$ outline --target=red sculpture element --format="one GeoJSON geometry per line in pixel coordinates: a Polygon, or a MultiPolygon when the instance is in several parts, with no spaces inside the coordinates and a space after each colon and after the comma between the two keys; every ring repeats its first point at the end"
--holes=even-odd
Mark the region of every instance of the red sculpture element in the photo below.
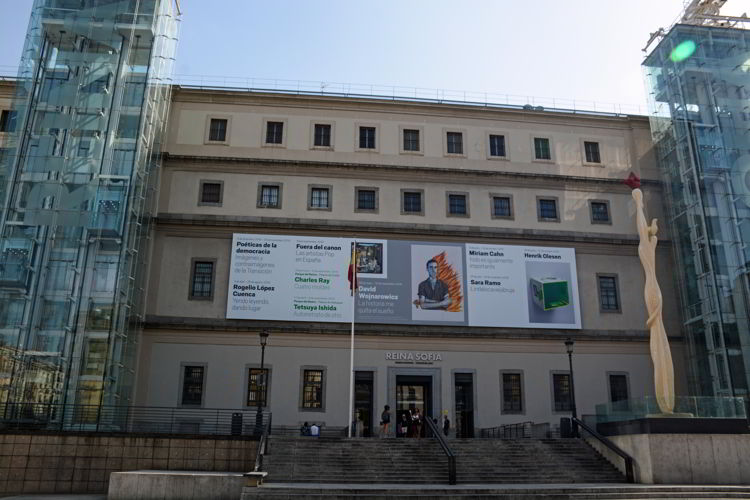
{"type": "Polygon", "coordinates": [[[632,172],[631,172],[628,177],[623,182],[628,185],[631,189],[636,189],[641,187],[641,183],[640,179],[637,175],[632,172]]]}

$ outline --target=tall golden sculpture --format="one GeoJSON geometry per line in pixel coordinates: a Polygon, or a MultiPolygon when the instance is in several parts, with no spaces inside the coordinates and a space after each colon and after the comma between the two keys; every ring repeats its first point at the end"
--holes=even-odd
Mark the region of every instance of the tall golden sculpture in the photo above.
{"type": "Polygon", "coordinates": [[[654,368],[654,379],[656,399],[662,414],[672,414],[675,402],[674,385],[674,372],[671,354],[665,329],[662,318],[662,296],[655,272],[655,251],[657,244],[657,220],[653,219],[648,226],[644,212],[643,194],[640,188],[640,179],[632,173],[625,182],[633,189],[632,194],[636,207],[636,222],[640,240],[638,248],[638,252],[645,274],[645,286],[644,293],[648,316],[646,324],[650,332],[650,346],[651,356],[654,368]]]}

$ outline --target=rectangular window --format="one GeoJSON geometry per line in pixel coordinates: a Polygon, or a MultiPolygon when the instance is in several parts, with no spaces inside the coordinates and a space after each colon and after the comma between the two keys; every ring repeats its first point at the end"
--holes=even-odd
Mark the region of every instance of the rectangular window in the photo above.
{"type": "Polygon", "coordinates": [[[311,188],[310,200],[310,204],[311,208],[329,208],[329,188],[311,188]]]}
{"type": "Polygon", "coordinates": [[[463,134],[460,132],[447,132],[447,154],[456,154],[460,155],[463,154],[463,143],[462,139],[463,134]]]}
{"type": "Polygon", "coordinates": [[[222,184],[217,182],[203,182],[201,185],[201,203],[220,204],[222,200],[221,201],[222,188],[222,184]]]}
{"type": "Polygon", "coordinates": [[[617,286],[617,281],[616,276],[598,275],[598,281],[600,305],[601,311],[612,312],[620,312],[620,307],[617,286]]]}
{"type": "Polygon", "coordinates": [[[505,139],[503,135],[489,135],[490,156],[495,157],[506,157],[505,143],[505,139]]]}
{"type": "Polygon", "coordinates": [[[331,125],[325,124],[314,124],[314,146],[321,147],[331,147],[331,125]]]}
{"type": "Polygon", "coordinates": [[[279,186],[269,185],[263,185],[261,189],[261,196],[260,205],[263,207],[270,207],[274,208],[279,207],[279,186]]]}
{"type": "Polygon", "coordinates": [[[227,125],[228,120],[224,119],[216,119],[212,118],[210,120],[209,141],[213,141],[222,142],[226,141],[226,137],[227,125]]]}
{"type": "Polygon", "coordinates": [[[538,200],[539,220],[558,220],[557,201],[554,199],[546,199],[540,198],[538,200]]]}
{"type": "Polygon", "coordinates": [[[570,411],[572,407],[571,404],[570,381],[570,376],[567,374],[553,374],[554,411],[559,412],[570,411]]]}
{"type": "Polygon", "coordinates": [[[89,157],[91,152],[91,140],[86,138],[81,138],[78,144],[78,148],[76,154],[77,157],[89,157]]]}
{"type": "Polygon", "coordinates": [[[627,377],[625,374],[609,374],[610,401],[611,401],[613,409],[617,411],[626,411],[629,409],[628,398],[629,400],[627,377]]]}
{"type": "Polygon", "coordinates": [[[422,192],[403,192],[403,211],[409,213],[422,213],[422,192]]]}
{"type": "Polygon", "coordinates": [[[467,215],[467,208],[466,195],[458,194],[448,194],[449,208],[449,214],[454,215],[467,215]]]}
{"type": "Polygon", "coordinates": [[[0,114],[0,132],[14,132],[16,127],[16,119],[17,115],[15,111],[9,110],[3,110],[0,114]]]}
{"type": "Polygon", "coordinates": [[[498,217],[512,217],[511,206],[511,202],[510,197],[493,197],[493,216],[498,217]]]}
{"type": "Polygon", "coordinates": [[[112,303],[92,303],[90,305],[86,322],[86,328],[89,330],[108,330],[111,328],[114,310],[112,303]]]}
{"type": "Polygon", "coordinates": [[[604,202],[597,201],[593,201],[590,203],[591,209],[591,216],[592,222],[597,223],[609,223],[610,221],[609,208],[608,203],[604,202]]]}
{"type": "Polygon", "coordinates": [[[415,129],[403,129],[403,147],[404,151],[409,151],[416,152],[420,151],[419,136],[419,130],[415,129]]]}
{"type": "Polygon", "coordinates": [[[601,163],[599,146],[599,142],[592,142],[584,141],[585,157],[587,163],[601,163]]]}
{"type": "Polygon", "coordinates": [[[282,144],[283,140],[283,122],[269,121],[267,122],[266,139],[266,144],[282,144]]]}
{"type": "Polygon", "coordinates": [[[548,138],[534,138],[535,159],[540,160],[551,160],[550,142],[548,138]]]}
{"type": "Polygon", "coordinates": [[[376,127],[359,127],[359,149],[376,149],[376,127]]]}
{"type": "Polygon", "coordinates": [[[25,303],[24,299],[13,299],[5,298],[0,301],[0,324],[5,325],[5,327],[11,327],[23,325],[23,318],[25,303]]]}
{"type": "Polygon", "coordinates": [[[101,375],[104,371],[106,363],[108,342],[106,338],[90,338],[85,342],[83,361],[81,365],[81,375],[101,375]]]}
{"type": "Polygon", "coordinates": [[[202,404],[203,399],[205,366],[184,366],[181,403],[182,405],[199,406],[202,404]]]}
{"type": "Polygon", "coordinates": [[[199,261],[197,260],[193,262],[193,271],[192,276],[190,298],[193,299],[211,299],[213,295],[213,285],[214,261],[199,261]]]}
{"type": "Polygon", "coordinates": [[[323,370],[304,370],[303,375],[303,393],[302,408],[322,408],[323,402],[322,392],[323,382],[323,370]]]}
{"type": "Polygon", "coordinates": [[[522,404],[522,392],[521,373],[502,373],[503,395],[503,413],[520,413],[523,411],[522,404]]]}
{"type": "Polygon", "coordinates": [[[67,301],[62,301],[44,300],[39,327],[42,329],[62,329],[67,323],[69,310],[67,301]]]}
{"type": "Polygon", "coordinates": [[[112,292],[115,288],[117,276],[117,264],[119,259],[117,255],[105,254],[98,254],[93,268],[92,281],[92,290],[99,292],[112,292]]]}
{"type": "Polygon", "coordinates": [[[360,210],[376,210],[376,193],[374,190],[362,189],[357,190],[357,208],[360,210]]]}
{"type": "Polygon", "coordinates": [[[262,369],[258,368],[250,368],[248,375],[247,399],[246,404],[248,406],[267,406],[267,390],[269,371],[267,368],[262,369]]]}

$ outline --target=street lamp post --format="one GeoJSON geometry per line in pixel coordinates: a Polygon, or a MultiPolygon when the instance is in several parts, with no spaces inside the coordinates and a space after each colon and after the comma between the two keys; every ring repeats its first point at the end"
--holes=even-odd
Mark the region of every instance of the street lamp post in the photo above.
{"type": "Polygon", "coordinates": [[[262,434],[263,430],[263,407],[266,403],[267,389],[267,378],[264,369],[264,360],[265,350],[269,333],[268,331],[262,330],[259,334],[260,337],[261,353],[260,376],[262,381],[261,387],[262,393],[261,391],[262,398],[258,398],[255,428],[255,434],[262,434]]]}
{"type": "Polygon", "coordinates": [[[565,340],[565,344],[569,359],[570,392],[571,402],[571,410],[573,419],[572,424],[572,433],[573,437],[579,437],[578,430],[578,426],[575,420],[577,419],[577,415],[574,380],[573,372],[572,357],[574,342],[571,338],[565,340]]]}

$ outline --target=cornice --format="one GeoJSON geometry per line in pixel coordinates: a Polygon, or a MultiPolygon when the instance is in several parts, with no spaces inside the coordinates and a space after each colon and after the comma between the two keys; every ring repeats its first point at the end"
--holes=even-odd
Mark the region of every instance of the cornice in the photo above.
{"type": "MultiPolygon", "coordinates": [[[[171,236],[229,238],[236,232],[243,232],[271,234],[307,234],[332,237],[346,235],[350,236],[367,235],[371,238],[401,236],[409,239],[492,243],[497,245],[500,241],[512,244],[550,243],[557,246],[574,247],[581,253],[621,255],[633,255],[637,252],[638,236],[634,234],[614,234],[499,227],[431,224],[416,224],[391,222],[317,219],[306,219],[279,217],[227,216],[201,214],[159,213],[155,219],[156,231],[171,236]]],[[[672,242],[661,239],[659,250],[669,250],[672,242]]]]}
{"type": "MultiPolygon", "coordinates": [[[[558,189],[571,189],[601,192],[605,186],[608,193],[630,194],[631,189],[620,179],[537,173],[471,169],[442,168],[417,166],[358,163],[231,157],[173,155],[166,153],[162,164],[165,169],[188,171],[207,171],[206,164],[210,164],[210,172],[266,174],[270,168],[274,174],[298,176],[320,176],[324,174],[331,177],[359,179],[365,176],[369,179],[398,180],[411,180],[436,183],[457,182],[468,184],[487,185],[488,181],[494,184],[522,187],[532,185],[537,188],[558,189]]],[[[663,184],[660,180],[642,179],[642,184],[651,188],[662,189],[663,184]]]]}
{"type": "MultiPolygon", "coordinates": [[[[566,330],[523,328],[489,328],[485,327],[372,324],[362,323],[356,325],[356,334],[386,337],[442,338],[458,339],[462,337],[476,339],[563,340],[569,337],[578,340],[618,341],[625,342],[643,342],[648,340],[650,333],[646,330],[604,330],[594,329],[566,330]]],[[[267,330],[272,333],[291,333],[307,335],[351,335],[351,323],[324,323],[198,318],[147,315],[144,328],[154,330],[171,330],[217,332],[250,332],[255,333],[261,330],[267,330]]],[[[682,340],[681,335],[672,335],[669,340],[682,340]]]]}

